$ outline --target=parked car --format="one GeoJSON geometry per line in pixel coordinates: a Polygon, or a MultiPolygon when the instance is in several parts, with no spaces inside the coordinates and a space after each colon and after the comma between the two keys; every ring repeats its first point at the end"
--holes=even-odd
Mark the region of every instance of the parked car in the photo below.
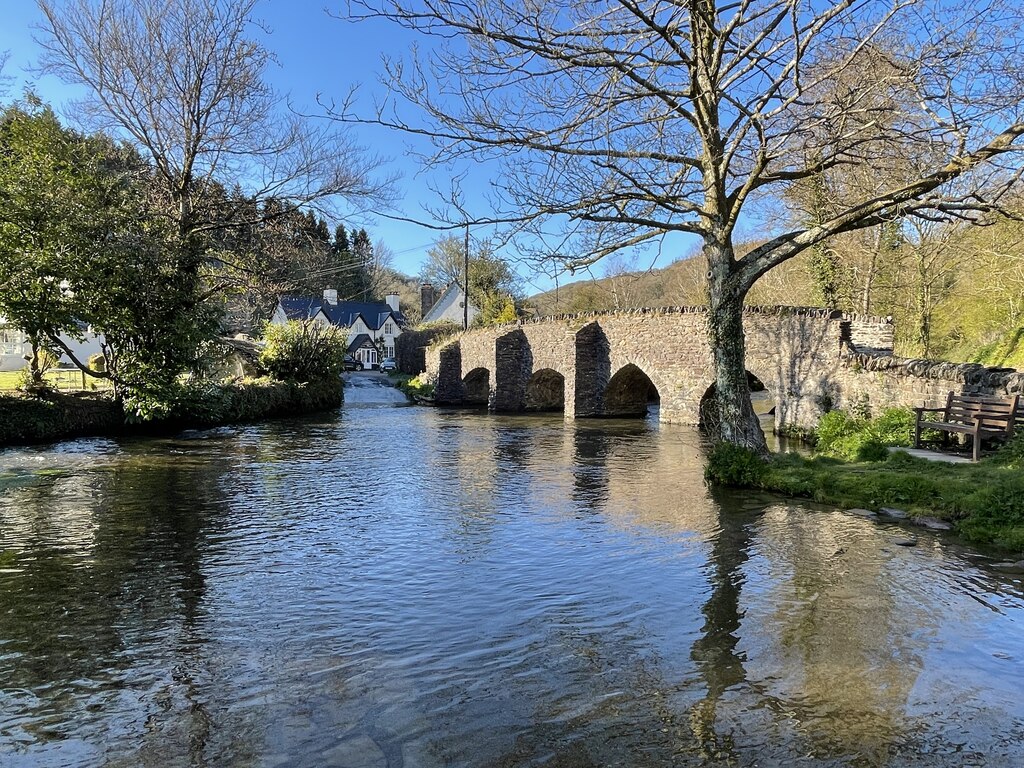
{"type": "Polygon", "coordinates": [[[397,364],[396,359],[392,357],[389,357],[382,360],[379,367],[380,371],[385,372],[397,371],[397,364]]]}
{"type": "Polygon", "coordinates": [[[351,355],[345,355],[343,363],[344,370],[349,371],[362,370],[363,366],[361,362],[357,360],[351,355]]]}

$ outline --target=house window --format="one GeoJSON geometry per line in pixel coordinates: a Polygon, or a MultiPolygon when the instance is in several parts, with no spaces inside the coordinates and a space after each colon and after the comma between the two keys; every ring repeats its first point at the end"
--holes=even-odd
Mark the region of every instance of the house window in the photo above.
{"type": "Polygon", "coordinates": [[[391,322],[387,322],[385,326],[385,334],[390,335],[394,335],[394,327],[391,322]]]}
{"type": "Polygon", "coordinates": [[[5,329],[0,331],[0,353],[5,354],[21,354],[24,342],[24,335],[18,330],[5,329]]]}
{"type": "Polygon", "coordinates": [[[395,348],[392,346],[385,346],[385,357],[394,358],[395,354],[395,348]]]}

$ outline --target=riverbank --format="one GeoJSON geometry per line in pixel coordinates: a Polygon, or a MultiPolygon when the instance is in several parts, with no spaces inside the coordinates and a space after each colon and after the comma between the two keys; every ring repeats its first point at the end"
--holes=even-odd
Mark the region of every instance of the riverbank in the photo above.
{"type": "Polygon", "coordinates": [[[712,451],[706,470],[707,482],[732,487],[759,489],[875,514],[906,518],[908,522],[929,527],[948,527],[967,540],[1024,557],[1024,438],[1018,438],[996,454],[977,463],[951,465],[918,458],[896,451],[882,461],[846,461],[824,457],[807,458],[792,454],[776,454],[767,463],[746,450],[723,444],[712,451]]]}
{"type": "Polygon", "coordinates": [[[205,428],[277,418],[283,418],[332,409],[340,406],[343,400],[342,382],[338,378],[302,384],[265,378],[248,380],[191,391],[176,406],[169,418],[140,422],[129,421],[120,405],[107,393],[70,393],[48,392],[40,397],[0,395],[0,446],[29,444],[84,437],[167,433],[189,428],[205,428]]]}
{"type": "Polygon", "coordinates": [[[412,375],[398,372],[390,374],[389,378],[393,386],[400,390],[408,397],[418,403],[431,400],[434,394],[434,386],[422,380],[420,375],[412,375]]]}

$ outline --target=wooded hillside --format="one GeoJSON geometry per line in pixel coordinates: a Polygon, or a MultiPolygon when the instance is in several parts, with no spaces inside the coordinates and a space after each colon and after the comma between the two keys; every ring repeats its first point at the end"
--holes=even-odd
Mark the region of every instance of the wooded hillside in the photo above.
{"type": "MultiPolygon", "coordinates": [[[[835,238],[826,245],[771,270],[751,291],[747,304],[779,304],[799,306],[830,306],[849,311],[895,318],[897,354],[1024,368],[1024,223],[1003,219],[983,228],[942,224],[886,225],[835,238]]],[[[634,271],[615,263],[593,279],[575,282],[531,297],[530,301],[540,315],[635,307],[706,304],[704,260],[695,252],[662,268],[634,271]]],[[[746,243],[741,252],[757,245],[746,243]]]]}

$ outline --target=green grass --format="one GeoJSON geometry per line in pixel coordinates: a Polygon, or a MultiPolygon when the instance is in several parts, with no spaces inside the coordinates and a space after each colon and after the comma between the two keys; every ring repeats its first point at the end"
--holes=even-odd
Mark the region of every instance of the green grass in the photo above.
{"type": "Polygon", "coordinates": [[[434,386],[421,380],[419,376],[412,376],[408,374],[400,373],[396,373],[389,374],[389,377],[396,387],[406,394],[407,396],[428,398],[432,397],[434,393],[434,386]]]}
{"type": "MultiPolygon", "coordinates": [[[[63,391],[82,390],[82,373],[76,369],[51,369],[44,374],[44,379],[54,387],[63,391]]],[[[22,383],[23,371],[5,371],[0,373],[0,391],[12,392],[17,390],[22,383]]],[[[110,385],[108,381],[86,376],[86,390],[98,390],[107,389],[110,385]]]]}
{"type": "Polygon", "coordinates": [[[1019,436],[999,453],[976,464],[947,464],[918,459],[901,452],[892,453],[882,462],[859,462],[820,457],[806,458],[792,454],[775,455],[766,464],[736,447],[716,448],[709,459],[706,475],[709,483],[762,489],[848,508],[858,507],[877,510],[881,507],[898,507],[915,516],[926,515],[948,520],[959,534],[971,541],[1024,554],[1024,436],[1019,436]]]}
{"type": "Polygon", "coordinates": [[[5,391],[12,391],[16,389],[20,383],[22,375],[20,371],[4,371],[0,373],[0,390],[5,391]]]}

